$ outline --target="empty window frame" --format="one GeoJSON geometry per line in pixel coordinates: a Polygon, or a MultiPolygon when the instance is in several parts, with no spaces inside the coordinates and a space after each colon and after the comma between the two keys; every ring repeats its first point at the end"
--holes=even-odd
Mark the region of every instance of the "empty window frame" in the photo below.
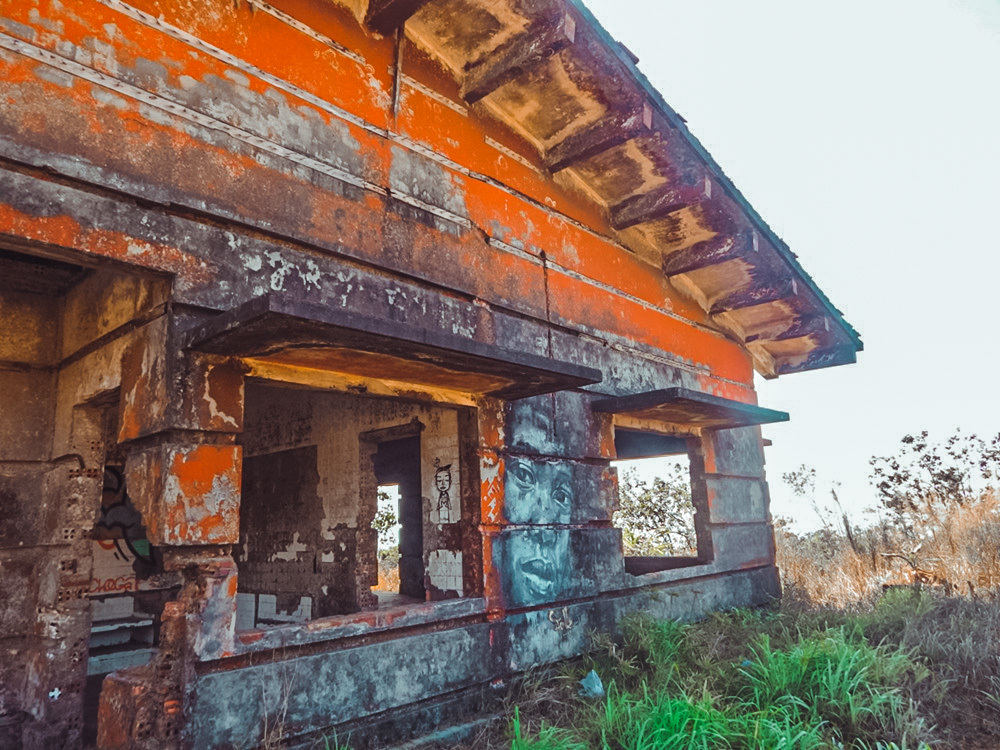
{"type": "Polygon", "coordinates": [[[623,551],[626,572],[636,575],[706,563],[711,557],[711,548],[705,528],[704,481],[700,450],[700,438],[694,436],[668,435],[645,431],[616,428],[615,437],[619,492],[619,507],[614,517],[614,524],[622,531],[623,551]]]}

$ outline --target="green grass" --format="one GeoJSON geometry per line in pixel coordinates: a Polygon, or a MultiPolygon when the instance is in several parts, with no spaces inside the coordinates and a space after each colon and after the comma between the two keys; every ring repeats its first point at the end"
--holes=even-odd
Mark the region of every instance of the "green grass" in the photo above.
{"type": "Polygon", "coordinates": [[[687,625],[634,615],[622,622],[623,639],[595,637],[593,654],[573,669],[534,682],[531,690],[521,694],[505,738],[479,742],[478,747],[509,747],[513,750],[717,750],[920,750],[924,748],[968,748],[1000,738],[1000,710],[1000,652],[995,641],[983,641],[983,627],[992,634],[1000,615],[996,600],[959,600],[910,591],[892,591],[869,613],[748,611],[712,615],[701,623],[687,625]],[[576,681],[593,667],[603,679],[608,693],[600,700],[578,698],[576,681]]]}
{"type": "Polygon", "coordinates": [[[1000,598],[960,598],[918,589],[890,590],[873,608],[861,614],[830,610],[744,610],[712,614],[699,623],[685,624],[632,614],[620,623],[620,639],[593,634],[593,651],[583,660],[524,675],[511,696],[509,720],[484,731],[463,747],[479,750],[782,750],[978,750],[1000,747],[1000,598]],[[578,681],[593,668],[605,683],[606,695],[600,699],[580,698],[578,681]]]}

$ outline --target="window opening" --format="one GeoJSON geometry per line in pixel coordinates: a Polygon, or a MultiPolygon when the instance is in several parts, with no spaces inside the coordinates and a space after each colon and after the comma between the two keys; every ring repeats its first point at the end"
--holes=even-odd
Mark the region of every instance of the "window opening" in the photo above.
{"type": "Polygon", "coordinates": [[[478,490],[477,417],[474,409],[389,398],[380,398],[252,381],[247,384],[244,431],[238,439],[244,450],[240,518],[240,542],[234,553],[238,565],[237,630],[246,630],[382,608],[481,595],[481,541],[478,536],[478,490]]]}
{"type": "Polygon", "coordinates": [[[688,447],[688,438],[620,430],[615,434],[618,454],[627,458],[612,462],[618,473],[619,507],[613,518],[614,525],[621,530],[626,571],[634,575],[705,563],[699,549],[699,526],[701,519],[696,509],[693,490],[692,462],[688,447]],[[656,451],[657,455],[642,455],[649,451],[656,451]]]}
{"type": "Polygon", "coordinates": [[[691,492],[689,460],[686,455],[642,459],[618,462],[619,480],[619,508],[615,515],[615,525],[622,529],[625,556],[665,557],[670,556],[696,556],[697,548],[691,492]]]}

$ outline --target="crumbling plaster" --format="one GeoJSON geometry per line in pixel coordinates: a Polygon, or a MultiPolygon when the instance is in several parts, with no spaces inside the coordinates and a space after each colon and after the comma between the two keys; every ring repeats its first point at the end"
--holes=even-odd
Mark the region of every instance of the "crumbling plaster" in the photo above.
{"type": "MultiPolygon", "coordinates": [[[[701,284],[668,280],[660,265],[664,254],[714,237],[731,223],[729,197],[693,206],[644,226],[615,231],[601,192],[623,199],[664,180],[658,142],[631,142],[592,160],[594,180],[548,172],[538,151],[596,123],[621,103],[600,90],[603,79],[567,50],[482,105],[466,102],[452,68],[467,54],[477,66],[530,27],[526,19],[555,3],[501,3],[489,22],[482,2],[441,3],[413,19],[412,34],[376,35],[357,23],[367,9],[292,0],[263,3],[82,0],[72,8],[44,0],[5,8],[0,26],[0,244],[7,251],[79,265],[84,272],[68,289],[26,293],[0,284],[0,499],[0,592],[0,744],[27,748],[80,746],[91,620],[93,538],[107,457],[115,455],[155,555],[162,599],[150,663],[115,671],[103,682],[98,719],[99,747],[156,749],[260,743],[279,709],[303,743],[333,728],[356,732],[359,742],[393,739],[490,704],[496,687],[529,667],[579,655],[590,629],[613,631],[624,613],[641,608],[669,617],[697,617],[714,608],[760,603],[778,594],[760,435],[756,427],[693,434],[692,487],[699,510],[699,558],[692,567],[631,576],[623,568],[620,533],[610,522],[617,502],[613,416],[591,411],[591,398],[681,386],[752,404],[754,356],[704,305],[747,276],[742,271],[701,284]],[[363,373],[329,370],[352,355],[322,349],[307,365],[274,352],[245,357],[207,354],[187,345],[187,331],[268,292],[412,327],[600,371],[599,384],[510,401],[484,395],[483,379],[456,369],[445,383],[412,386],[370,364],[363,373]],[[365,434],[413,423],[419,421],[427,602],[374,610],[374,489],[365,434]],[[241,536],[246,480],[265,457],[304,450],[288,459],[293,471],[308,459],[298,514],[277,503],[279,540],[263,561],[296,573],[278,598],[314,598],[307,622],[237,630],[237,593],[269,589],[248,563],[260,540],[241,536]],[[472,18],[436,58],[442,8],[458,5],[472,18]],[[325,609],[320,599],[337,562],[345,599],[325,609]],[[541,90],[579,117],[572,127],[538,104],[541,90]]],[[[754,319],[774,328],[795,310],[777,302],[754,319]]],[[[578,37],[584,56],[600,53],[598,39],[584,28],[578,37]]]]}

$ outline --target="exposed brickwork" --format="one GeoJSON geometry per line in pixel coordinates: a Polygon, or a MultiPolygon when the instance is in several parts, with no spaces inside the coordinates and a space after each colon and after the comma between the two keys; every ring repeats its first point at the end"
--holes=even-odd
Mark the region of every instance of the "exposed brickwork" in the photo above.
{"type": "Polygon", "coordinates": [[[482,705],[509,674],[581,653],[591,629],[613,630],[622,615],[641,606],[670,617],[697,617],[715,607],[760,603],[777,592],[760,430],[634,425],[688,436],[700,552],[694,568],[628,575],[611,517],[616,507],[615,432],[622,415],[591,411],[591,400],[680,387],[752,405],[754,369],[766,376],[852,360],[861,342],[667,107],[659,104],[604,33],[560,0],[531,3],[470,1],[475,23],[455,26],[434,0],[416,14],[347,2],[103,0],[42,1],[3,8],[0,62],[0,447],[0,745],[26,749],[80,747],[91,730],[100,748],[155,750],[249,746],[273,740],[277,726],[306,743],[337,727],[384,740],[482,705]],[[381,476],[401,474],[412,484],[401,510],[411,594],[378,591],[377,491],[381,476]],[[375,471],[380,446],[411,438],[419,442],[404,472],[375,471]],[[108,671],[99,702],[86,686],[108,671]]]}

